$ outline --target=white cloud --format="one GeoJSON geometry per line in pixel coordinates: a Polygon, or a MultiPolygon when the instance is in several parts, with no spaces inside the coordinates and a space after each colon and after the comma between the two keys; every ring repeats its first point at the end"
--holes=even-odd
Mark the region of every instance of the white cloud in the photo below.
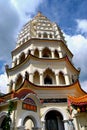
{"type": "Polygon", "coordinates": [[[77,24],[77,31],[81,32],[83,35],[83,33],[87,33],[87,19],[78,19],[76,20],[77,24]]]}
{"type": "Polygon", "coordinates": [[[21,21],[25,22],[30,19],[32,14],[36,12],[36,10],[38,7],[43,1],[44,0],[30,0],[32,1],[26,0],[26,2],[23,0],[11,0],[11,1],[16,8],[18,13],[19,13],[19,15],[21,19],[21,21]],[[28,17],[27,15],[28,13],[28,17]]]}
{"type": "Polygon", "coordinates": [[[26,0],[26,2],[23,0],[12,0],[10,1],[14,4],[18,11],[22,13],[23,15],[23,12],[28,11],[31,13],[31,12],[35,12],[35,11],[39,4],[43,2],[43,0],[30,0],[32,1],[26,0]]]}
{"type": "Polygon", "coordinates": [[[71,51],[72,50],[74,52],[74,54],[80,54],[80,55],[85,52],[84,51],[86,51],[87,48],[87,38],[84,37],[84,36],[82,36],[80,33],[79,35],[73,35],[73,36],[70,36],[70,35],[65,34],[65,39],[66,39],[67,43],[71,51]],[[81,54],[80,53],[81,53],[81,54]]]}
{"type": "Polygon", "coordinates": [[[65,33],[65,37],[69,48],[72,52],[74,54],[73,61],[74,61],[75,67],[80,67],[81,68],[80,79],[83,90],[84,88],[87,92],[87,86],[86,88],[87,84],[86,86],[87,80],[87,38],[83,37],[85,36],[79,35],[72,35],[74,36],[66,35],[65,33]]]}
{"type": "Polygon", "coordinates": [[[15,45],[15,37],[16,33],[19,23],[19,17],[15,8],[11,3],[10,0],[5,3],[5,2],[4,0],[0,0],[0,60],[9,61],[10,61],[11,57],[10,58],[10,53],[13,48],[15,45]]]}
{"type": "Polygon", "coordinates": [[[7,82],[7,77],[6,73],[2,74],[0,76],[0,91],[3,93],[7,93],[7,84],[8,80],[7,82]]]}
{"type": "Polygon", "coordinates": [[[11,53],[10,53],[16,46],[16,40],[17,34],[19,31],[19,30],[23,24],[24,24],[31,18],[31,14],[34,13],[35,13],[36,10],[39,5],[43,0],[30,0],[32,1],[26,0],[26,2],[23,0],[9,0],[5,2],[4,0],[0,0],[0,19],[1,17],[0,22],[0,49],[1,47],[0,52],[0,60],[7,62],[8,65],[10,61],[11,63],[11,53]],[[27,17],[26,15],[26,11],[28,15],[27,17]]]}

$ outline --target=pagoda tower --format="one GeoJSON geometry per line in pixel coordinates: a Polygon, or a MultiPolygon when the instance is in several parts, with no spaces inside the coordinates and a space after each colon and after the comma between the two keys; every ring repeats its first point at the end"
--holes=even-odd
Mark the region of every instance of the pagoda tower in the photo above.
{"type": "Polygon", "coordinates": [[[14,109],[11,115],[11,129],[18,130],[74,130],[84,130],[82,129],[83,123],[81,127],[79,124],[80,124],[78,120],[79,116],[75,116],[78,112],[69,105],[68,106],[67,99],[70,94],[69,101],[73,99],[73,97],[80,98],[78,97],[83,96],[87,93],[81,89],[78,77],[79,77],[80,71],[79,69],[75,68],[72,61],[73,55],[71,51],[69,50],[62,32],[60,28],[57,24],[52,22],[40,12],[38,12],[38,13],[34,18],[24,25],[21,31],[18,36],[17,41],[16,47],[12,52],[12,65],[10,68],[7,64],[6,67],[6,71],[8,78],[8,84],[7,89],[8,87],[8,93],[3,96],[1,96],[0,101],[0,126],[3,130],[3,127],[4,121],[9,103],[7,102],[10,100],[15,103],[14,104],[14,109]]]}
{"type": "Polygon", "coordinates": [[[18,36],[16,48],[12,51],[12,67],[10,68],[6,68],[7,74],[9,79],[9,83],[8,92],[19,89],[21,85],[24,81],[26,73],[30,82],[36,85],[43,86],[61,86],[71,85],[73,83],[78,79],[79,75],[79,70],[74,67],[72,63],[72,59],[73,55],[69,49],[68,48],[62,32],[61,31],[61,30],[56,23],[52,23],[49,19],[44,16],[39,12],[34,18],[25,25],[24,25],[22,30],[21,31],[18,36]]]}

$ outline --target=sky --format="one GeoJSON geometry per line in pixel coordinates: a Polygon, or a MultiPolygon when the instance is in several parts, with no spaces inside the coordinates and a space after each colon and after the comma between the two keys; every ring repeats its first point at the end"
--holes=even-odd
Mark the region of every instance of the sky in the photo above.
{"type": "Polygon", "coordinates": [[[7,63],[10,67],[12,61],[11,52],[11,51],[15,49],[16,45],[17,36],[21,29],[24,24],[25,24],[36,15],[38,11],[42,12],[43,16],[44,15],[53,22],[56,22],[63,32],[65,39],[67,42],[68,47],[74,55],[73,60],[73,62],[76,68],[81,68],[81,70],[79,78],[82,89],[86,91],[87,92],[87,46],[87,0],[0,0],[0,91],[6,94],[8,81],[7,76],[5,70],[5,66],[7,63]]]}

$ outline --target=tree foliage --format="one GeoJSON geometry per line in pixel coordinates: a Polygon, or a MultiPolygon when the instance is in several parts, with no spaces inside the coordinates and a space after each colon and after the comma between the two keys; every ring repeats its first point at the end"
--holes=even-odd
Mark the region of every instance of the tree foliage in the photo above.
{"type": "Polygon", "coordinates": [[[3,130],[10,130],[11,120],[10,116],[12,112],[14,109],[14,102],[13,101],[9,101],[8,112],[4,120],[3,130]]]}

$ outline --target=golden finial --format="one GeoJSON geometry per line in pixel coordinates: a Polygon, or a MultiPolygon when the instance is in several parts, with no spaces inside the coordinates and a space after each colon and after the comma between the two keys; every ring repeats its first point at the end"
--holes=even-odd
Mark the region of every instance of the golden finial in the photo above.
{"type": "Polygon", "coordinates": [[[42,15],[40,11],[39,10],[37,16],[41,16],[42,15]]]}

